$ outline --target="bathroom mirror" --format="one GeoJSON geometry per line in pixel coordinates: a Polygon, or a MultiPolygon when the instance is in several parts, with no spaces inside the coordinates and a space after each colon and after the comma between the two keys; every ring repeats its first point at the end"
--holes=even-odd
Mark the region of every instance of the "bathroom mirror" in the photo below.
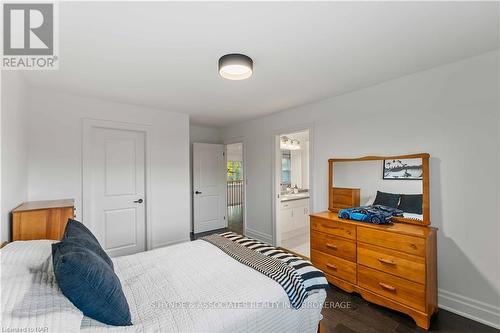
{"type": "Polygon", "coordinates": [[[365,206],[379,204],[403,210],[403,217],[392,217],[393,222],[400,222],[424,225],[430,224],[429,195],[429,154],[411,154],[413,155],[389,156],[371,156],[359,158],[343,159],[329,159],[329,210],[337,212],[341,209],[356,206],[365,206]]]}

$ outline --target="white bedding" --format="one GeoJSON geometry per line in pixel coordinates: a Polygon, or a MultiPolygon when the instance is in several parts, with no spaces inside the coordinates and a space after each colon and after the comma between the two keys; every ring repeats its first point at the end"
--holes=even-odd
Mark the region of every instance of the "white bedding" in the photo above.
{"type": "Polygon", "coordinates": [[[316,332],[326,294],[324,290],[310,296],[299,310],[292,309],[286,293],[278,283],[233,259],[211,244],[201,240],[176,245],[138,254],[113,259],[116,273],[119,277],[132,314],[133,326],[123,327],[109,326],[86,317],[63,295],[57,286],[51,267],[51,241],[12,242],[1,250],[1,284],[2,328],[29,328],[45,332],[69,333],[76,332],[121,332],[290,332],[311,333],[316,332]]]}
{"type": "Polygon", "coordinates": [[[316,332],[318,323],[321,318],[321,309],[327,293],[323,290],[310,296],[299,310],[288,308],[290,303],[286,294],[280,285],[271,279],[231,258],[215,246],[204,241],[198,240],[138,254],[113,259],[116,272],[119,277],[130,308],[134,325],[127,327],[114,327],[105,325],[86,317],[82,322],[82,332],[256,332],[316,332]],[[257,303],[253,308],[229,308],[233,303],[239,305],[247,302],[275,302],[280,308],[264,308],[257,303]],[[216,303],[219,308],[204,309],[187,307],[210,306],[216,303]],[[169,302],[179,302],[179,306],[171,307],[169,302]]]}
{"type": "Polygon", "coordinates": [[[404,219],[405,218],[416,220],[423,221],[423,216],[422,214],[408,213],[404,212],[403,215],[404,219]]]}
{"type": "Polygon", "coordinates": [[[79,332],[83,315],[61,292],[56,283],[52,268],[51,251],[51,240],[39,240],[37,241],[22,241],[10,243],[0,251],[1,265],[0,279],[1,289],[1,321],[0,326],[2,332],[38,332],[61,333],[74,333],[79,332]]]}

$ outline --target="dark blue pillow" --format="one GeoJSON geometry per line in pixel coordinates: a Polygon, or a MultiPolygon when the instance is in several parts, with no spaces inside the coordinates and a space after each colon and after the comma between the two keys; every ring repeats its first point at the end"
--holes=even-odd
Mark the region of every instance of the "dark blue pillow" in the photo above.
{"type": "Polygon", "coordinates": [[[398,209],[408,213],[421,214],[422,214],[423,196],[422,194],[402,194],[401,196],[401,200],[399,204],[398,209]]]}
{"type": "Polygon", "coordinates": [[[64,295],[78,308],[87,316],[106,324],[118,326],[125,326],[132,325],[129,307],[121,286],[120,280],[109,265],[99,256],[95,253],[77,243],[70,240],[65,240],[58,243],[52,244],[52,257],[55,277],[59,287],[64,295]]]}
{"type": "Polygon", "coordinates": [[[70,240],[76,243],[80,244],[84,247],[90,250],[102,258],[106,262],[114,269],[113,263],[111,259],[101,246],[96,238],[92,233],[86,226],[81,223],[77,221],[72,219],[68,219],[63,237],[63,241],[66,240],[70,240]]]}
{"type": "Polygon", "coordinates": [[[381,205],[390,207],[394,208],[398,208],[398,206],[400,198],[400,194],[396,194],[388,193],[377,191],[377,194],[374,202],[373,205],[381,205]]]}

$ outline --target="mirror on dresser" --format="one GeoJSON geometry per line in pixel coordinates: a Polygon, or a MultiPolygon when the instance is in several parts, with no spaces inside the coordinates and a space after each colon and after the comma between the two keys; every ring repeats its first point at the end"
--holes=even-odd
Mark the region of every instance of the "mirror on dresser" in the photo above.
{"type": "Polygon", "coordinates": [[[411,155],[391,156],[384,157],[374,156],[350,159],[329,159],[329,211],[336,212],[342,209],[360,206],[382,205],[403,210],[402,217],[392,217],[393,222],[400,222],[423,225],[430,225],[429,206],[429,154],[415,154],[411,155]]]}
{"type": "MultiPolygon", "coordinates": [[[[313,265],[322,270],[329,282],[347,292],[356,292],[369,301],[410,315],[419,327],[428,329],[432,315],[437,311],[437,229],[430,226],[429,209],[429,154],[413,154],[401,156],[375,156],[347,159],[334,158],[329,160],[329,175],[328,179],[329,195],[329,211],[310,214],[311,253],[310,258],[313,265]],[[375,212],[396,210],[398,206],[414,213],[405,217],[388,216],[392,222],[404,222],[400,223],[377,223],[375,212]],[[391,209],[380,206],[350,210],[345,208],[357,207],[377,203],[377,191],[386,193],[378,199],[393,206],[391,209]],[[411,205],[402,201],[402,194],[414,199],[411,205]],[[358,215],[341,216],[346,213],[357,212],[358,215]]],[[[404,213],[398,210],[398,215],[404,213]]]]}

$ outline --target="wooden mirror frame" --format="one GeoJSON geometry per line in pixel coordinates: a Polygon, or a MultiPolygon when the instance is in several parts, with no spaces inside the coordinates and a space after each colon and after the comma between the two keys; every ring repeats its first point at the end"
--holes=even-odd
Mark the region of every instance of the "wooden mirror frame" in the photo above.
{"type": "Polygon", "coordinates": [[[333,174],[334,167],[334,163],[344,162],[367,161],[379,161],[394,159],[403,159],[422,158],[422,185],[423,203],[422,205],[423,221],[421,221],[400,217],[394,217],[391,221],[419,225],[430,225],[430,207],[429,184],[429,161],[430,155],[427,153],[418,153],[420,154],[415,154],[392,156],[368,156],[357,158],[333,158],[328,160],[329,166],[329,181],[328,185],[329,191],[328,210],[338,213],[339,209],[333,207],[333,202],[334,172],[333,174]]]}

